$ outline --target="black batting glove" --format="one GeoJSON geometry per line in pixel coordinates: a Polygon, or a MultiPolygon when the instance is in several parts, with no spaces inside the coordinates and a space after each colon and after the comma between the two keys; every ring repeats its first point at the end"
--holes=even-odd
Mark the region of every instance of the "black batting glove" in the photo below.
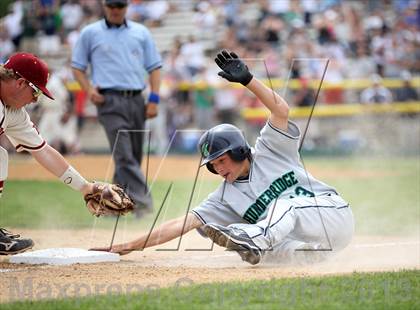
{"type": "Polygon", "coordinates": [[[215,61],[216,63],[223,71],[218,72],[218,75],[226,79],[231,82],[236,82],[240,83],[245,86],[252,80],[253,76],[249,71],[248,67],[246,65],[234,52],[230,52],[230,53],[224,50],[217,54],[215,61]]]}

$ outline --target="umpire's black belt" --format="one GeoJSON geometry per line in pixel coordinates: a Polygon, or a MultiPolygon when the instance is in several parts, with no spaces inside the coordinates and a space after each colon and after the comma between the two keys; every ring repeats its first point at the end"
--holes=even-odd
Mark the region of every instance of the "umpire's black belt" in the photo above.
{"type": "Polygon", "coordinates": [[[121,90],[111,89],[105,88],[107,89],[99,89],[99,93],[104,94],[113,94],[127,98],[136,96],[142,93],[142,90],[121,90]]]}

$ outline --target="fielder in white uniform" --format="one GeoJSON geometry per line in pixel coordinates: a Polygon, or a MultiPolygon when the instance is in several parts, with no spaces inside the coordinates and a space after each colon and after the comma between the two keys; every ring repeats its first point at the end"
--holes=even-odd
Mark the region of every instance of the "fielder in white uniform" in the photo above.
{"type": "MultiPolygon", "coordinates": [[[[24,107],[29,104],[37,101],[39,96],[43,94],[50,98],[55,99],[46,87],[49,75],[47,65],[40,59],[30,53],[18,53],[11,56],[4,65],[0,65],[0,135],[6,135],[18,152],[27,151],[45,168],[70,187],[79,191],[84,195],[92,192],[93,183],[86,181],[74,168],[70,166],[60,153],[46,143],[31,120],[24,107]]],[[[16,254],[27,250],[33,247],[34,243],[31,239],[24,239],[0,227],[0,255],[16,254]]],[[[8,172],[8,152],[0,146],[0,197],[8,172]]]]}
{"type": "Polygon", "coordinates": [[[252,151],[239,129],[232,125],[224,124],[211,128],[200,138],[199,146],[203,160],[201,165],[206,165],[211,172],[221,175],[224,180],[217,190],[187,215],[163,224],[155,230],[149,236],[145,235],[131,242],[114,246],[111,251],[126,254],[133,250],[161,244],[195,228],[206,235],[219,245],[238,252],[242,259],[254,265],[265,259],[281,263],[297,262],[303,263],[325,258],[329,254],[342,249],[349,244],[353,234],[353,215],[347,202],[341,198],[335,189],[316,179],[306,171],[300,161],[298,150],[300,138],[299,128],[288,119],[289,108],[284,99],[253,77],[244,63],[233,53],[222,51],[215,60],[217,64],[222,70],[219,75],[232,82],[240,82],[254,93],[271,112],[268,122],[262,130],[252,151]]]}

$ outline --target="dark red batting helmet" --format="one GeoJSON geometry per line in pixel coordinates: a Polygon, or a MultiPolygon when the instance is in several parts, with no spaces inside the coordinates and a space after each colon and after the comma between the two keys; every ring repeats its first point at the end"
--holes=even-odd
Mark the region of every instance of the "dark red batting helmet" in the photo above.
{"type": "Polygon", "coordinates": [[[47,64],[43,61],[34,55],[29,53],[16,53],[9,58],[6,62],[4,66],[5,68],[13,70],[15,73],[33,84],[39,89],[41,90],[43,94],[52,99],[54,99],[52,95],[46,87],[48,80],[49,76],[49,72],[47,64]]]}

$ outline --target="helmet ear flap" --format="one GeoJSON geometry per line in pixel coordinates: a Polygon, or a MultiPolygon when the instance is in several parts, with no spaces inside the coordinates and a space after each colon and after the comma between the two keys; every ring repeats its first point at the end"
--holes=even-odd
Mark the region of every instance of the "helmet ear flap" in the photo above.
{"type": "Polygon", "coordinates": [[[235,126],[228,124],[220,124],[210,129],[203,134],[200,139],[198,145],[199,152],[201,153],[202,158],[200,166],[207,164],[206,165],[209,171],[215,174],[218,174],[209,162],[221,156],[226,153],[228,153],[231,159],[238,162],[245,160],[250,155],[250,148],[244,137],[242,132],[235,126]]]}
{"type": "Polygon", "coordinates": [[[205,164],[207,165],[206,166],[209,171],[214,174],[218,174],[216,171],[213,167],[213,165],[209,162],[205,164]]]}
{"type": "Polygon", "coordinates": [[[242,146],[238,148],[234,150],[233,149],[230,153],[231,157],[234,161],[242,161],[246,159],[247,158],[250,151],[250,150],[248,147],[242,146]]]}

